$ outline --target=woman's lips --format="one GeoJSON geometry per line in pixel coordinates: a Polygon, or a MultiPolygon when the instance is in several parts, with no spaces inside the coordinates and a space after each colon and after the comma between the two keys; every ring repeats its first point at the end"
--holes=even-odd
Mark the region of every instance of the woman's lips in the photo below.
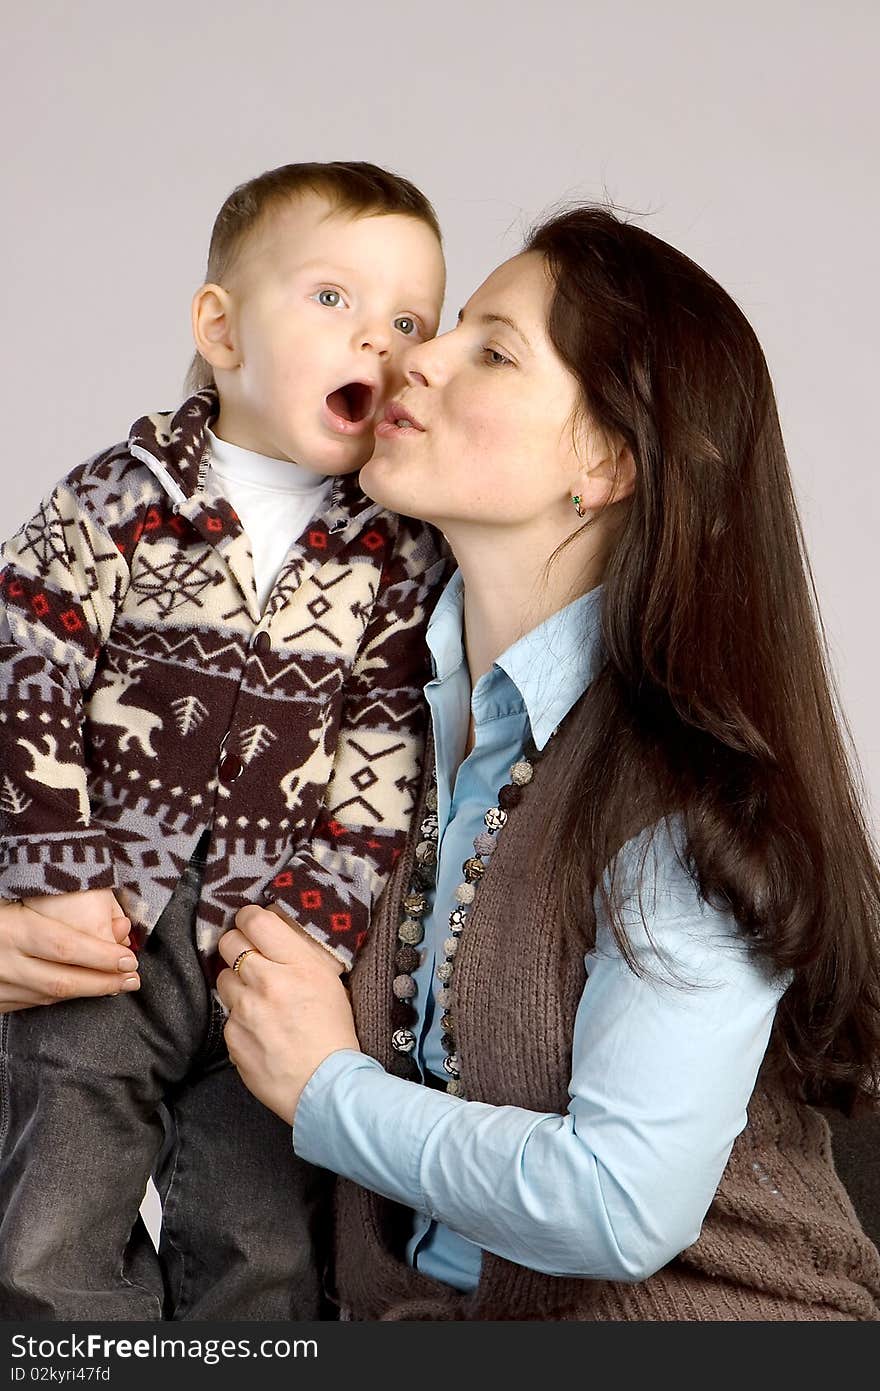
{"type": "Polygon", "coordinates": [[[396,401],[392,401],[386,407],[383,420],[377,425],[375,432],[376,436],[382,438],[396,438],[425,432],[425,427],[406,408],[396,401]]]}

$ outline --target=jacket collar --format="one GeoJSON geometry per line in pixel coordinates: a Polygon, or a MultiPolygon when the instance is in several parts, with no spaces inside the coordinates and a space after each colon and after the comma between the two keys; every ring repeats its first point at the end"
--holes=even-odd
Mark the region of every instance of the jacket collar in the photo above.
{"type": "MultiPolygon", "coordinates": [[[[130,430],[128,446],[131,455],[149,468],[170,499],[174,512],[188,519],[206,543],[222,554],[241,592],[252,619],[259,621],[252,557],[239,520],[210,469],[211,451],[208,431],[220,413],[216,388],[208,387],[193,394],[174,412],[148,414],[135,421],[130,430]]],[[[332,557],[348,540],[383,509],[366,497],[359,485],[357,474],[335,476],[327,505],[309,532],[309,543],[299,561],[300,581],[332,557]]]]}
{"type": "MultiPolygon", "coordinates": [[[[219,415],[219,403],[216,388],[207,387],[190,396],[176,411],[145,415],[133,423],[129,436],[128,447],[133,456],[149,467],[170,497],[176,511],[183,511],[185,502],[207,502],[220,492],[209,487],[211,450],[208,431],[219,415]]],[[[355,473],[334,478],[328,506],[323,515],[331,535],[367,520],[382,509],[363,494],[355,473]]]]}
{"type": "Polygon", "coordinates": [[[188,398],[175,412],[148,414],[135,421],[131,428],[128,445],[133,456],[148,466],[169,495],[177,510],[203,490],[210,463],[210,447],[207,431],[219,414],[219,403],[215,389],[205,389],[188,398]]]}

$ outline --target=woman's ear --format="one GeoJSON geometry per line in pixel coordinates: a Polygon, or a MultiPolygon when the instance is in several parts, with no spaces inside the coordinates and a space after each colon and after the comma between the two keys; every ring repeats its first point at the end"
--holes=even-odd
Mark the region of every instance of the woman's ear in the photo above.
{"type": "Polygon", "coordinates": [[[636,481],[636,467],[631,448],[625,442],[621,441],[618,447],[615,460],[615,475],[612,485],[609,502],[620,502],[631,496],[634,490],[636,481]]]}
{"type": "Polygon", "coordinates": [[[611,442],[586,466],[582,468],[578,476],[576,489],[572,489],[572,496],[578,497],[582,515],[598,512],[613,503],[621,501],[630,496],[635,488],[636,470],[634,458],[628,445],[621,441],[615,445],[611,442]]]}
{"type": "Polygon", "coordinates": [[[235,340],[231,298],[228,292],[220,286],[212,283],[206,283],[199,288],[193,297],[191,310],[193,337],[199,354],[216,370],[231,370],[239,365],[240,359],[235,340]]]}

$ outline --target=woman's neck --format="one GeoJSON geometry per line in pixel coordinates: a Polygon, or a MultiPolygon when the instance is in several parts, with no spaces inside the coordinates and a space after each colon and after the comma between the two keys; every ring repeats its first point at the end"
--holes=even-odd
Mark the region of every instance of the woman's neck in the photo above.
{"type": "Polygon", "coordinates": [[[553,548],[511,545],[510,532],[466,534],[447,535],[464,580],[464,645],[472,686],[489,670],[496,659],[516,641],[601,581],[605,557],[603,530],[595,524],[571,542],[548,566],[553,548]]]}

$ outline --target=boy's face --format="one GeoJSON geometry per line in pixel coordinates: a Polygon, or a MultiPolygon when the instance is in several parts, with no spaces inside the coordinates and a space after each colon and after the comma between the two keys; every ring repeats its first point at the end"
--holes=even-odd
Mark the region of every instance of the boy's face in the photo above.
{"type": "Polygon", "coordinates": [[[325,198],[308,193],[269,215],[247,240],[224,285],[228,293],[228,337],[234,348],[234,367],[215,371],[222,404],[216,430],[223,439],[272,457],[289,459],[321,474],[343,474],[359,469],[373,453],[373,426],[402,384],[401,356],[406,346],[435,336],[446,282],[443,255],[434,232],[421,220],[401,215],[352,215],[335,211],[325,198]]]}

